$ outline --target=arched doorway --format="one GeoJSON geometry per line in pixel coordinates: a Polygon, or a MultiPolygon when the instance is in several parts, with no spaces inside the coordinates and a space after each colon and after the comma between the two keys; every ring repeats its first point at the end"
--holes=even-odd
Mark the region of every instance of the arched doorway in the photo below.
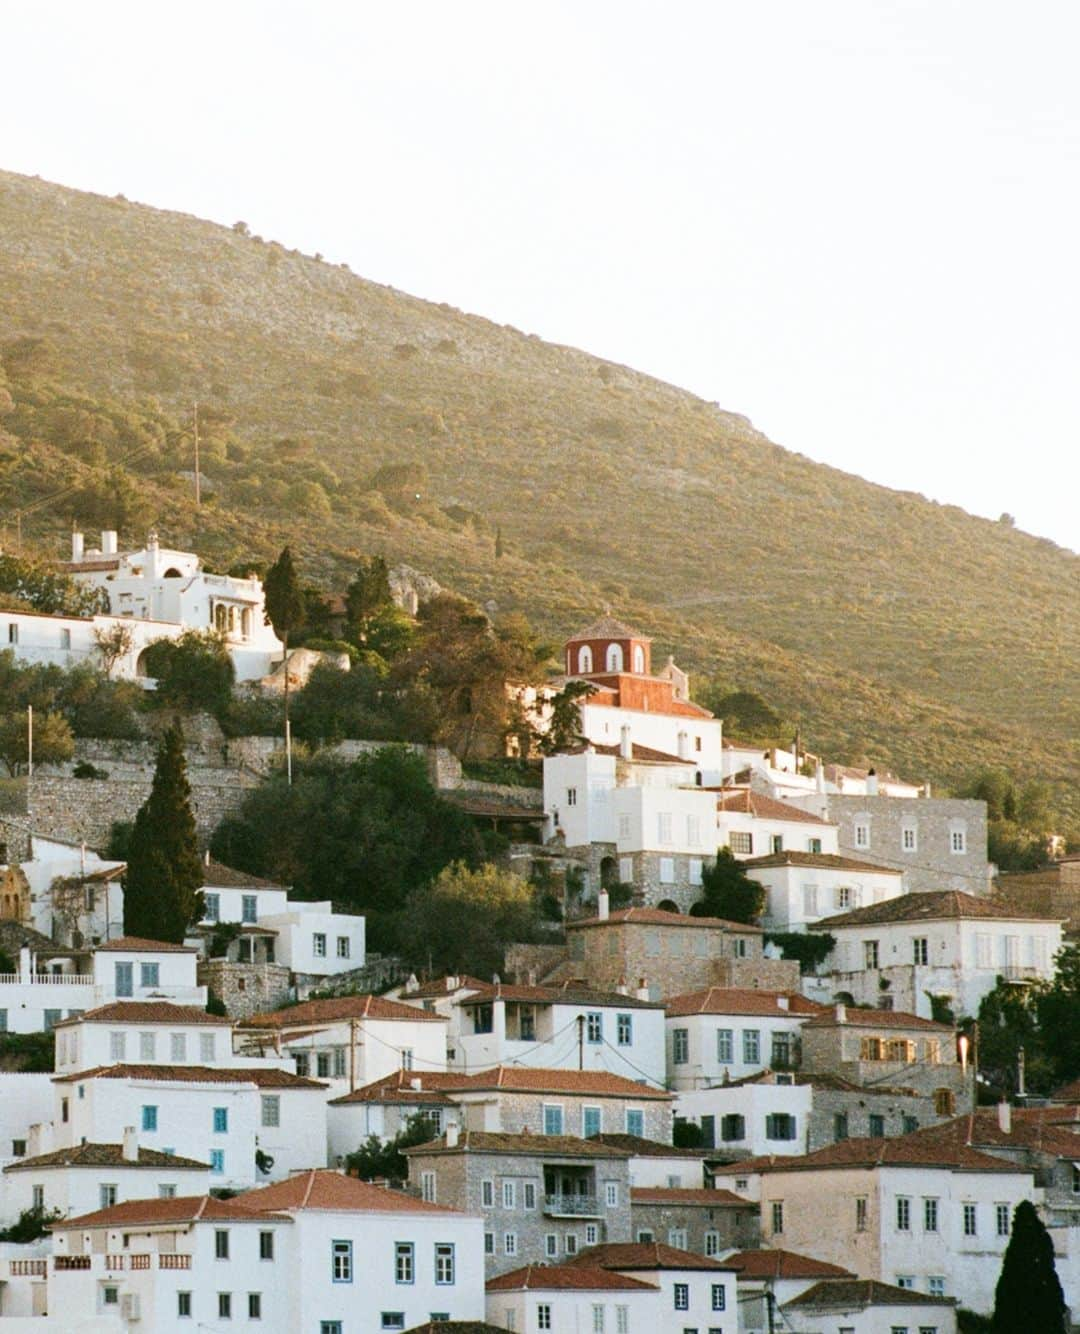
{"type": "Polygon", "coordinates": [[[676,915],[680,915],[680,910],[677,904],[668,898],[659,902],[656,906],[658,910],[671,913],[676,915]]]}
{"type": "Polygon", "coordinates": [[[618,866],[616,859],[611,856],[605,856],[600,862],[600,882],[603,889],[608,890],[619,883],[618,866]]]}

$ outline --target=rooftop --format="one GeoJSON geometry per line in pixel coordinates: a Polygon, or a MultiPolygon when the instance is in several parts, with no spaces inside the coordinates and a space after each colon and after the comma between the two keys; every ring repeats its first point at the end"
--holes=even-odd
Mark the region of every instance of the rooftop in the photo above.
{"type": "Polygon", "coordinates": [[[620,1270],[657,1270],[661,1269],[727,1271],[733,1268],[729,1261],[721,1262],[710,1257],[669,1246],[662,1243],[606,1243],[584,1249],[570,1262],[573,1266],[598,1267],[620,1270]]]}
{"type": "Polygon", "coordinates": [[[365,993],[357,995],[311,1001],[269,1012],[254,1015],[240,1023],[240,1028],[289,1028],[341,1020],[360,1019],[447,1023],[446,1017],[404,1003],[365,993]]]}
{"type": "Polygon", "coordinates": [[[710,1208],[746,1207],[757,1210],[758,1204],[725,1189],[658,1187],[631,1187],[631,1205],[663,1204],[710,1208]]]}
{"type": "Polygon", "coordinates": [[[197,953],[195,948],[172,942],[157,941],[139,937],[125,935],[103,943],[95,947],[96,952],[120,951],[125,952],[174,953],[197,953]]]}
{"type": "Polygon", "coordinates": [[[315,1210],[338,1212],[358,1212],[447,1214],[458,1212],[447,1207],[434,1204],[402,1191],[364,1181],[331,1170],[309,1169],[292,1175],[283,1181],[246,1192],[235,1200],[246,1209],[258,1213],[315,1210]]]}
{"type": "Polygon", "coordinates": [[[8,1164],[3,1170],[9,1172],[31,1169],[36,1170],[50,1167],[79,1168],[83,1167],[162,1168],[185,1171],[194,1170],[209,1171],[209,1165],[195,1160],[139,1146],[137,1159],[133,1160],[124,1157],[122,1144],[84,1143],[79,1145],[16,1160],[8,1164]]]}
{"type": "Polygon", "coordinates": [[[825,1011],[825,1007],[794,992],[778,992],[745,988],[710,987],[704,990],[673,997],[666,1002],[667,1017],[682,1017],[696,1014],[709,1015],[755,1015],[777,1017],[788,1015],[797,1017],[817,1015],[825,1011]]]}
{"type": "Polygon", "coordinates": [[[524,1133],[484,1132],[467,1130],[460,1132],[457,1144],[448,1146],[445,1135],[427,1143],[402,1150],[405,1155],[427,1155],[433,1153],[460,1153],[469,1152],[522,1155],[532,1156],[625,1159],[630,1156],[627,1151],[605,1145],[595,1140],[586,1140],[575,1137],[524,1133]]]}
{"type": "Polygon", "coordinates": [[[165,1001],[144,1001],[129,1000],[114,1002],[92,1009],[58,1022],[57,1027],[86,1022],[93,1023],[109,1023],[120,1022],[141,1025],[165,1024],[172,1025],[209,1025],[231,1027],[232,1022],[228,1017],[212,1015],[197,1007],[180,1005],[165,1001]]]}
{"type": "Polygon", "coordinates": [[[571,984],[559,987],[501,984],[478,984],[474,994],[465,997],[458,1003],[465,1006],[488,1003],[498,1000],[543,1005],[559,1004],[601,1007],[663,1009],[663,1003],[643,1000],[632,994],[594,990],[571,984]]]}
{"type": "Polygon", "coordinates": [[[490,1279],[486,1285],[487,1292],[535,1290],[615,1291],[634,1290],[657,1291],[655,1285],[600,1267],[572,1264],[547,1266],[531,1264],[490,1279]]]}
{"type": "Polygon", "coordinates": [[[815,853],[794,851],[783,851],[742,860],[742,865],[748,868],[797,867],[827,869],[902,876],[902,870],[895,868],[862,861],[836,854],[815,853]]]}
{"type": "Polygon", "coordinates": [[[873,1279],[831,1278],[817,1283],[784,1305],[785,1310],[792,1308],[840,1309],[849,1310],[874,1306],[954,1306],[955,1298],[935,1296],[910,1288],[902,1288],[873,1279]]]}
{"type": "Polygon", "coordinates": [[[145,1080],[153,1081],[219,1084],[254,1084],[261,1088],[296,1089],[326,1089],[326,1084],[279,1069],[266,1067],[228,1068],[189,1065],[121,1064],[102,1066],[54,1077],[54,1083],[70,1083],[97,1078],[145,1080]]]}
{"type": "Polygon", "coordinates": [[[721,929],[742,934],[762,934],[762,928],[729,920],[710,917],[692,916],[650,907],[631,907],[610,912],[607,918],[591,917],[565,922],[566,929],[570,930],[619,925],[654,926],[701,929],[721,929]]]}
{"type": "MultiPolygon", "coordinates": [[[[174,1223],[179,1225],[202,1221],[240,1223],[264,1221],[269,1216],[242,1206],[237,1199],[221,1200],[208,1195],[188,1197],[158,1198],[127,1201],[77,1217],[58,1221],[51,1225],[53,1231],[67,1231],[80,1228],[103,1227],[121,1228],[142,1224],[156,1226],[174,1223]]],[[[288,1215],[275,1215],[278,1221],[290,1222],[288,1215]]]]}
{"type": "Polygon", "coordinates": [[[824,1007],[812,1018],[807,1021],[805,1027],[819,1027],[848,1026],[872,1028],[883,1030],[922,1030],[951,1035],[954,1031],[953,1026],[926,1019],[913,1013],[894,1010],[866,1009],[845,1005],[843,1020],[837,1016],[836,1006],[824,1007]]]}
{"type": "Polygon", "coordinates": [[[598,1135],[590,1137],[590,1141],[625,1150],[634,1156],[643,1157],[659,1157],[692,1159],[699,1162],[710,1155],[712,1151],[702,1148],[679,1148],[672,1145],[625,1133],[604,1132],[598,1135]]]}
{"type": "Polygon", "coordinates": [[[991,919],[1006,921],[1060,921],[1065,919],[1043,917],[1011,910],[992,900],[978,897],[959,890],[943,890],[903,894],[895,898],[836,915],[808,924],[810,930],[830,931],[836,927],[891,923],[920,922],[932,920],[991,919]]]}
{"type": "Polygon", "coordinates": [[[287,888],[279,883],[228,866],[210,858],[203,863],[203,886],[210,889],[221,888],[262,888],[283,890],[287,888]]]}
{"type": "Polygon", "coordinates": [[[780,1249],[748,1249],[726,1257],[726,1263],[740,1270],[740,1280],[749,1279],[854,1278],[852,1272],[803,1254],[780,1249]]]}
{"type": "Polygon", "coordinates": [[[566,643],[602,639],[634,639],[643,642],[652,642],[649,638],[609,614],[605,614],[568,638],[566,643]]]}
{"type": "Polygon", "coordinates": [[[739,1175],[821,1170],[836,1168],[923,1167],[969,1172],[1014,1173],[1023,1169],[975,1149],[960,1140],[937,1139],[921,1131],[896,1137],[854,1138],[834,1143],[805,1155],[793,1156],[768,1156],[738,1161],[725,1170],[725,1174],[738,1171],[739,1175]]]}
{"type": "Polygon", "coordinates": [[[810,823],[819,826],[829,826],[835,823],[784,802],[753,791],[747,787],[728,793],[721,792],[717,799],[717,811],[746,814],[755,818],[810,823]]]}

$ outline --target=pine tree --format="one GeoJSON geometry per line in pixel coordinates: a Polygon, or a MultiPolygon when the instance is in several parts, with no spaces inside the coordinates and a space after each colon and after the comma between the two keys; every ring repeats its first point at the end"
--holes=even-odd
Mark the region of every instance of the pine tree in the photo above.
{"type": "Polygon", "coordinates": [[[1055,1267],[1052,1241],[1033,1204],[1023,1200],[1015,1210],[1011,1237],[1005,1252],[995,1295],[995,1306],[991,1328],[994,1334],[1064,1334],[1068,1327],[1067,1312],[1062,1289],[1055,1267]]]}
{"type": "Polygon", "coordinates": [[[284,656],[284,709],[285,731],[288,736],[289,710],[289,685],[288,646],[290,633],[300,628],[304,621],[306,610],[305,598],[293,562],[290,549],[287,545],[266,574],[264,585],[266,618],[283,644],[284,656]]]}
{"type": "Polygon", "coordinates": [[[767,896],[763,885],[749,877],[743,865],[734,856],[728,847],[719,848],[714,863],[705,867],[702,877],[702,898],[691,907],[689,915],[712,916],[742,923],[754,923],[764,910],[767,896]]]}
{"type": "Polygon", "coordinates": [[[182,732],[175,722],[166,732],[160,744],[150,796],[137,813],[130,839],[125,880],[124,933],[154,940],[182,943],[186,928],[202,915],[202,868],[198,852],[194,817],[191,809],[182,732]]]}

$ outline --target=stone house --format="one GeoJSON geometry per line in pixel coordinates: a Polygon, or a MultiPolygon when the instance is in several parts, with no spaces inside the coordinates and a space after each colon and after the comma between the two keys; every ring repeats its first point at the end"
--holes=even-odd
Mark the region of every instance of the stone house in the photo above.
{"type": "Polygon", "coordinates": [[[997,880],[997,898],[1002,905],[1022,915],[1064,920],[1066,933],[1074,934],[1080,927],[1080,853],[1061,857],[1036,871],[1000,875],[997,880]]]}
{"type": "Polygon", "coordinates": [[[616,1148],[626,1149],[631,1155],[629,1167],[631,1187],[661,1186],[673,1188],[695,1188],[706,1184],[706,1159],[711,1156],[704,1148],[677,1148],[672,1145],[622,1133],[605,1132],[595,1137],[600,1142],[616,1148]]]}
{"type": "Polygon", "coordinates": [[[643,1244],[659,1241],[676,1248],[714,1257],[725,1255],[731,1250],[756,1246],[760,1239],[759,1205],[724,1189],[653,1187],[631,1187],[631,1223],[634,1240],[643,1244]]]}
{"type": "Polygon", "coordinates": [[[426,1200],[483,1217],[485,1269],[488,1279],[527,1264],[554,1263],[604,1239],[629,1240],[631,1234],[628,1153],[569,1135],[546,1136],[463,1130],[451,1125],[445,1135],[429,1143],[406,1149],[410,1184],[426,1200]]]}

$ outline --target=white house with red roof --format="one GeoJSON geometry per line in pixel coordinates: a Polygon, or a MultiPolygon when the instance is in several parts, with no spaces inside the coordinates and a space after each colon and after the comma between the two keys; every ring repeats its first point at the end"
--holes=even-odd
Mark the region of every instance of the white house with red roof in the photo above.
{"type": "Polygon", "coordinates": [[[739,1312],[739,1334],[770,1334],[770,1304],[773,1311],[773,1330],[778,1309],[818,1283],[829,1279],[854,1278],[850,1270],[781,1248],[767,1249],[754,1248],[740,1250],[725,1257],[725,1262],[738,1270],[739,1312]]]}
{"type": "Polygon", "coordinates": [[[716,846],[729,848],[734,856],[740,860],[787,851],[833,854],[838,852],[838,826],[824,818],[779,799],[757,792],[748,787],[723,790],[716,795],[716,846]]]}
{"type": "Polygon", "coordinates": [[[162,1000],[115,1001],[61,1021],[55,1027],[56,1039],[55,1072],[65,1074],[96,1066],[133,1061],[143,1064],[202,1065],[235,1064],[232,1047],[232,1020],[207,1013],[205,1009],[162,1000]]]}
{"type": "Polygon", "coordinates": [[[163,999],[204,1006],[207,999],[206,988],[196,984],[196,950],[188,946],[125,935],[108,941],[97,947],[93,953],[93,977],[99,1004],[109,1000],[136,999],[140,1000],[163,999]]]}
{"type": "Polygon", "coordinates": [[[746,873],[765,887],[767,896],[761,922],[766,929],[776,932],[802,932],[811,924],[838,913],[895,898],[905,892],[902,870],[836,854],[789,849],[744,859],[746,873]]]}
{"type": "Polygon", "coordinates": [[[530,1264],[488,1280],[486,1287],[487,1320],[493,1325],[510,1331],[622,1331],[626,1333],[662,1328],[659,1283],[595,1266],[530,1264]]]}
{"type": "Polygon", "coordinates": [[[599,1267],[624,1276],[655,1283],[659,1289],[655,1318],[648,1328],[654,1330],[736,1328],[738,1323],[737,1272],[726,1262],[662,1243],[614,1243],[598,1244],[580,1252],[570,1263],[588,1269],[599,1267]]]}

